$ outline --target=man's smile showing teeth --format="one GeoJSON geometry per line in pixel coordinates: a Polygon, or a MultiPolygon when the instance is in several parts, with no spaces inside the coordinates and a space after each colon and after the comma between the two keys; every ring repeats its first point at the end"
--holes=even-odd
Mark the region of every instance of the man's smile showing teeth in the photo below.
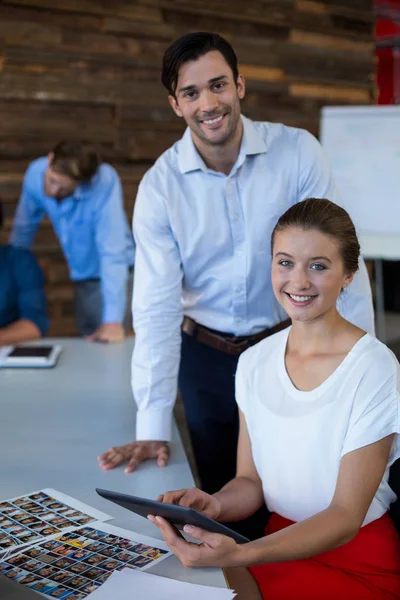
{"type": "Polygon", "coordinates": [[[211,125],[217,123],[221,121],[223,117],[223,115],[220,116],[212,119],[207,120],[203,120],[202,122],[208,125],[211,125]]]}

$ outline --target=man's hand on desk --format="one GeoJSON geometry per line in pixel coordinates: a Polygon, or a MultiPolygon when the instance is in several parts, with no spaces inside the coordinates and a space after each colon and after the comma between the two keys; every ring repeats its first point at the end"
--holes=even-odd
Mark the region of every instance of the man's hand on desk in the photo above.
{"type": "Polygon", "coordinates": [[[157,460],[157,466],[164,467],[168,462],[170,452],[170,448],[168,443],[164,441],[137,441],[118,447],[113,447],[98,457],[100,469],[107,470],[113,469],[123,463],[129,461],[125,471],[127,474],[133,472],[142,461],[153,458],[157,460]]]}
{"type": "Polygon", "coordinates": [[[116,322],[114,323],[103,323],[94,333],[84,339],[88,340],[86,341],[93,342],[98,341],[103,342],[116,343],[124,341],[125,335],[123,327],[121,323],[116,322]]]}

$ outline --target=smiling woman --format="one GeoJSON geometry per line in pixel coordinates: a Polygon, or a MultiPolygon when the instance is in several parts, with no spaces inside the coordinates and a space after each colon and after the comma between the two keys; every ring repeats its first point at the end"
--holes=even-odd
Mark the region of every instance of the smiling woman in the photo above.
{"type": "Polygon", "coordinates": [[[342,317],[335,306],[340,293],[352,280],[358,268],[360,249],[353,223],[344,209],[325,199],[309,199],[292,206],[279,220],[272,234],[272,283],[276,298],[292,319],[291,327],[265,339],[240,355],[236,378],[236,397],[240,412],[237,476],[212,496],[198,490],[179,490],[165,493],[161,500],[194,508],[215,519],[225,522],[239,521],[254,513],[264,502],[272,513],[263,538],[239,546],[231,538],[186,526],[185,531],[202,544],[190,544],[164,520],[152,518],[173,551],[187,567],[227,566],[227,574],[240,599],[335,600],[341,597],[356,600],[377,600],[400,597],[400,541],[387,512],[395,496],[388,484],[389,467],[400,455],[399,366],[393,354],[380,342],[342,317]]]}
{"type": "Polygon", "coordinates": [[[336,300],[340,294],[351,282],[358,268],[360,248],[354,226],[346,211],[328,200],[320,199],[308,199],[291,207],[279,220],[273,232],[271,241],[272,253],[272,282],[275,295],[288,314],[293,318],[301,320],[309,320],[317,313],[321,316],[330,310],[336,312],[336,300]]]}

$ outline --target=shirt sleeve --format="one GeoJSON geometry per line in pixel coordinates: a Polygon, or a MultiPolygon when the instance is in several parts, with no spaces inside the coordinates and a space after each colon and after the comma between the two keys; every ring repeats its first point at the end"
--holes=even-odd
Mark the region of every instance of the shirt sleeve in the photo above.
{"type": "Polygon", "coordinates": [[[300,130],[298,141],[298,178],[297,201],[299,202],[308,198],[325,198],[340,205],[341,203],[339,192],[335,184],[329,163],[318,140],[311,134],[304,130],[300,130]]]}
{"type": "Polygon", "coordinates": [[[32,190],[32,182],[38,174],[34,173],[33,165],[26,172],[23,183],[22,190],[14,218],[12,229],[9,240],[9,244],[13,246],[29,249],[32,244],[40,223],[46,213],[32,190]]]}
{"type": "Polygon", "coordinates": [[[367,366],[356,391],[352,410],[350,415],[349,424],[341,453],[342,457],[348,453],[376,442],[394,433],[396,434],[390,457],[390,465],[400,456],[400,445],[399,441],[400,425],[399,365],[397,360],[387,348],[382,348],[381,352],[374,354],[374,360],[367,366]]]}
{"type": "Polygon", "coordinates": [[[96,229],[95,236],[100,259],[100,270],[101,290],[103,301],[103,308],[102,323],[108,323],[114,322],[123,323],[127,294],[128,267],[127,246],[127,238],[128,226],[124,210],[122,187],[117,173],[112,171],[112,177],[98,201],[96,210],[95,225],[96,229]]]}
{"type": "Polygon", "coordinates": [[[241,354],[238,361],[235,377],[235,396],[236,402],[239,408],[245,416],[247,421],[250,412],[252,404],[251,399],[253,393],[251,381],[253,381],[254,373],[254,369],[257,363],[262,344],[261,342],[248,349],[241,354]],[[249,404],[249,397],[250,399],[250,407],[249,404]]]}
{"type": "MultiPolygon", "coordinates": [[[[299,137],[298,153],[299,157],[299,177],[297,202],[311,197],[318,198],[326,198],[341,206],[342,202],[339,192],[335,184],[329,163],[323,152],[321,145],[311,133],[301,130],[299,137]]],[[[340,297],[337,306],[343,317],[362,329],[374,335],[375,331],[373,302],[371,288],[367,270],[363,258],[359,259],[359,269],[350,285],[340,297]]]]}
{"type": "Polygon", "coordinates": [[[180,359],[181,337],[180,328],[183,317],[181,304],[182,284],[182,269],[179,251],[170,226],[167,210],[159,186],[150,183],[146,175],[139,188],[135,206],[133,226],[136,249],[133,296],[133,318],[136,338],[132,361],[132,387],[138,409],[136,431],[138,440],[171,440],[172,412],[176,397],[178,373],[180,359]]]}
{"type": "Polygon", "coordinates": [[[12,266],[12,270],[18,294],[17,301],[19,312],[19,319],[26,319],[32,321],[39,329],[43,336],[47,333],[49,325],[49,321],[47,316],[43,274],[36,260],[30,250],[20,250],[13,255],[12,266]]]}

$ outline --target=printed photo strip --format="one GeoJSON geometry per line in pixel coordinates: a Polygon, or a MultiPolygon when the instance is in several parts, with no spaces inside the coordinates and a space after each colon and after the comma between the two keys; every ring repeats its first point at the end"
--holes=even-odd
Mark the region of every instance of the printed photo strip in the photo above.
{"type": "Polygon", "coordinates": [[[13,499],[0,502],[0,556],[23,545],[35,543],[59,533],[77,528],[90,523],[111,519],[111,517],[84,504],[75,499],[55,490],[46,489],[13,499]]]}
{"type": "Polygon", "coordinates": [[[0,562],[0,573],[8,578],[48,597],[75,600],[84,598],[103,584],[114,571],[126,568],[145,570],[156,563],[168,557],[171,553],[163,543],[149,538],[143,543],[143,536],[112,526],[104,526],[105,530],[99,529],[100,524],[96,524],[96,528],[87,526],[71,532],[61,533],[51,540],[43,541],[0,562]]]}

